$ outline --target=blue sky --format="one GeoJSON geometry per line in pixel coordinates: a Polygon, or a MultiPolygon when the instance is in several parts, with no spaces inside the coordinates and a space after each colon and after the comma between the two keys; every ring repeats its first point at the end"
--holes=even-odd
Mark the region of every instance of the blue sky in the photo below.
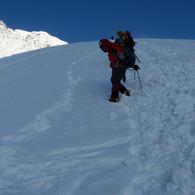
{"type": "Polygon", "coordinates": [[[57,37],[70,43],[88,41],[96,41],[102,38],[110,38],[112,35],[116,37],[116,31],[121,30],[127,30],[131,31],[134,38],[164,38],[187,39],[195,39],[195,0],[122,0],[124,1],[116,0],[57,0],[53,1],[45,0],[15,0],[5,0],[1,3],[0,20],[4,21],[9,28],[31,31],[45,31],[52,35],[57,37]]]}

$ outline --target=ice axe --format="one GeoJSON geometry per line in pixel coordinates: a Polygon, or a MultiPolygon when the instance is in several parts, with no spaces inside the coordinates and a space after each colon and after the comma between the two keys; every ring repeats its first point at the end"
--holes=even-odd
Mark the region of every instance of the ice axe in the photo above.
{"type": "Polygon", "coordinates": [[[140,87],[142,90],[142,86],[141,81],[138,70],[136,71],[137,73],[140,85],[140,87]]]}
{"type": "MultiPolygon", "coordinates": [[[[138,70],[140,69],[138,65],[134,65],[133,69],[137,72],[139,82],[140,86],[141,90],[142,89],[142,85],[140,77],[138,70]]],[[[134,80],[135,78],[135,71],[134,73],[134,80]]]]}

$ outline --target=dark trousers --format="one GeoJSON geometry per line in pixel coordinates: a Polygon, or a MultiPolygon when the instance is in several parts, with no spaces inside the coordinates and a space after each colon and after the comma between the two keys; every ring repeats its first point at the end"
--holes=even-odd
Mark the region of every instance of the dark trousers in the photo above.
{"type": "Polygon", "coordinates": [[[119,92],[123,93],[125,93],[123,92],[128,90],[121,84],[121,80],[125,78],[126,69],[126,65],[123,65],[117,68],[112,68],[112,74],[111,79],[112,87],[112,91],[111,98],[118,98],[119,96],[119,92]]]}

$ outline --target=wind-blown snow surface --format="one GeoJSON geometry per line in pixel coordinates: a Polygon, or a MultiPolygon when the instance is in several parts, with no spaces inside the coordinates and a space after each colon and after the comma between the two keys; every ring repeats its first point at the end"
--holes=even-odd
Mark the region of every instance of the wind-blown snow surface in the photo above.
{"type": "Polygon", "coordinates": [[[127,71],[127,88],[132,90],[132,97],[122,96],[120,103],[111,103],[107,101],[111,89],[109,64],[106,54],[99,49],[97,42],[79,43],[38,50],[9,57],[0,60],[0,121],[0,195],[7,195],[132,195],[195,195],[195,189],[195,72],[195,40],[166,40],[142,39],[137,42],[137,54],[141,62],[139,71],[143,87],[141,91],[137,77],[134,81],[134,71],[127,71]]]}

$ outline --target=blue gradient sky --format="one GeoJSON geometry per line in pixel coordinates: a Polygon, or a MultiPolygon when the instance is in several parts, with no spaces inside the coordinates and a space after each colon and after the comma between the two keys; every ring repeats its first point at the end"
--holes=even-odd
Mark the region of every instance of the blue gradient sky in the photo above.
{"type": "Polygon", "coordinates": [[[112,35],[116,37],[116,31],[121,30],[130,30],[134,38],[158,38],[191,39],[195,39],[195,0],[125,0],[121,1],[111,0],[59,0],[52,1],[40,0],[26,0],[28,1],[18,0],[14,1],[9,0],[1,2],[0,20],[3,20],[9,28],[30,31],[45,31],[52,35],[57,37],[70,43],[88,41],[96,41],[102,38],[110,38],[112,35]]]}

